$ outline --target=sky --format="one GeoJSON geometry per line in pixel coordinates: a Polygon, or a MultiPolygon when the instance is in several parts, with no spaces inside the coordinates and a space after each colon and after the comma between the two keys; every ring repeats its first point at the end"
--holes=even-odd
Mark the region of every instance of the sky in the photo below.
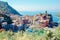
{"type": "Polygon", "coordinates": [[[35,11],[44,10],[48,10],[52,11],[53,10],[58,10],[56,11],[60,10],[60,0],[0,0],[2,1],[9,2],[7,3],[15,9],[19,11],[35,11]]]}

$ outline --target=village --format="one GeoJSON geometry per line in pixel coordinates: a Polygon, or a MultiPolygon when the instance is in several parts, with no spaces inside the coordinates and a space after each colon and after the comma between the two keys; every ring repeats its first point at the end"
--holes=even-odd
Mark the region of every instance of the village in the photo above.
{"type": "Polygon", "coordinates": [[[60,14],[59,5],[58,5],[60,2],[59,3],[60,0],[56,0],[58,1],[54,0],[53,1],[51,0],[0,0],[0,40],[60,40],[60,14]]]}
{"type": "MultiPolygon", "coordinates": [[[[31,28],[32,29],[32,28],[37,28],[40,29],[40,28],[43,28],[44,29],[45,27],[48,27],[48,28],[53,28],[58,26],[58,23],[55,22],[53,22],[53,16],[52,15],[47,13],[47,11],[45,12],[45,14],[37,14],[33,16],[28,16],[27,14],[26,16],[19,16],[19,15],[14,15],[14,14],[7,15],[8,16],[10,17],[11,21],[9,20],[8,22],[6,20],[8,20],[8,18],[6,18],[4,19],[4,17],[3,16],[0,16],[1,28],[0,29],[5,29],[6,31],[10,30],[10,29],[14,31],[18,31],[19,29],[20,31],[22,30],[23,31],[27,30],[28,28],[31,28]],[[9,21],[12,23],[9,23],[9,21]],[[4,21],[5,20],[5,21],[4,21]]],[[[6,14],[2,14],[2,15],[6,15],[6,14]]]]}

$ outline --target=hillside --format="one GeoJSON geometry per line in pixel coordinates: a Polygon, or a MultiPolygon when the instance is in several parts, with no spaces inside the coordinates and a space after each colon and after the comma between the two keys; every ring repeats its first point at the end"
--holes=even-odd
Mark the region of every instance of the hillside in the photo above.
{"type": "Polygon", "coordinates": [[[0,1],[0,13],[4,13],[8,14],[12,13],[13,14],[20,15],[20,16],[22,15],[13,8],[6,2],[0,1]]]}

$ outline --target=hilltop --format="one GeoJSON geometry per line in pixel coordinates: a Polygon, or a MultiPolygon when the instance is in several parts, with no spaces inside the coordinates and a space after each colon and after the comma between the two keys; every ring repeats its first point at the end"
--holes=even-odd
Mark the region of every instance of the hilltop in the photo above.
{"type": "Polygon", "coordinates": [[[13,8],[6,2],[0,1],[0,13],[12,14],[20,15],[20,16],[22,15],[13,8]]]}

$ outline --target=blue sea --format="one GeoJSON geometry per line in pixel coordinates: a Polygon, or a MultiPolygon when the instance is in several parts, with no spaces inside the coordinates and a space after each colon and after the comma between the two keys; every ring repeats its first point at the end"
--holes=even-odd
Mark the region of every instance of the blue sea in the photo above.
{"type": "MultiPolygon", "coordinates": [[[[44,13],[44,12],[35,11],[35,12],[28,11],[24,11],[19,13],[21,13],[21,14],[25,16],[25,15],[29,15],[32,16],[37,14],[44,13]]],[[[52,14],[53,18],[54,23],[55,22],[58,22],[59,18],[56,16],[57,12],[48,12],[48,14],[52,14]]]]}

